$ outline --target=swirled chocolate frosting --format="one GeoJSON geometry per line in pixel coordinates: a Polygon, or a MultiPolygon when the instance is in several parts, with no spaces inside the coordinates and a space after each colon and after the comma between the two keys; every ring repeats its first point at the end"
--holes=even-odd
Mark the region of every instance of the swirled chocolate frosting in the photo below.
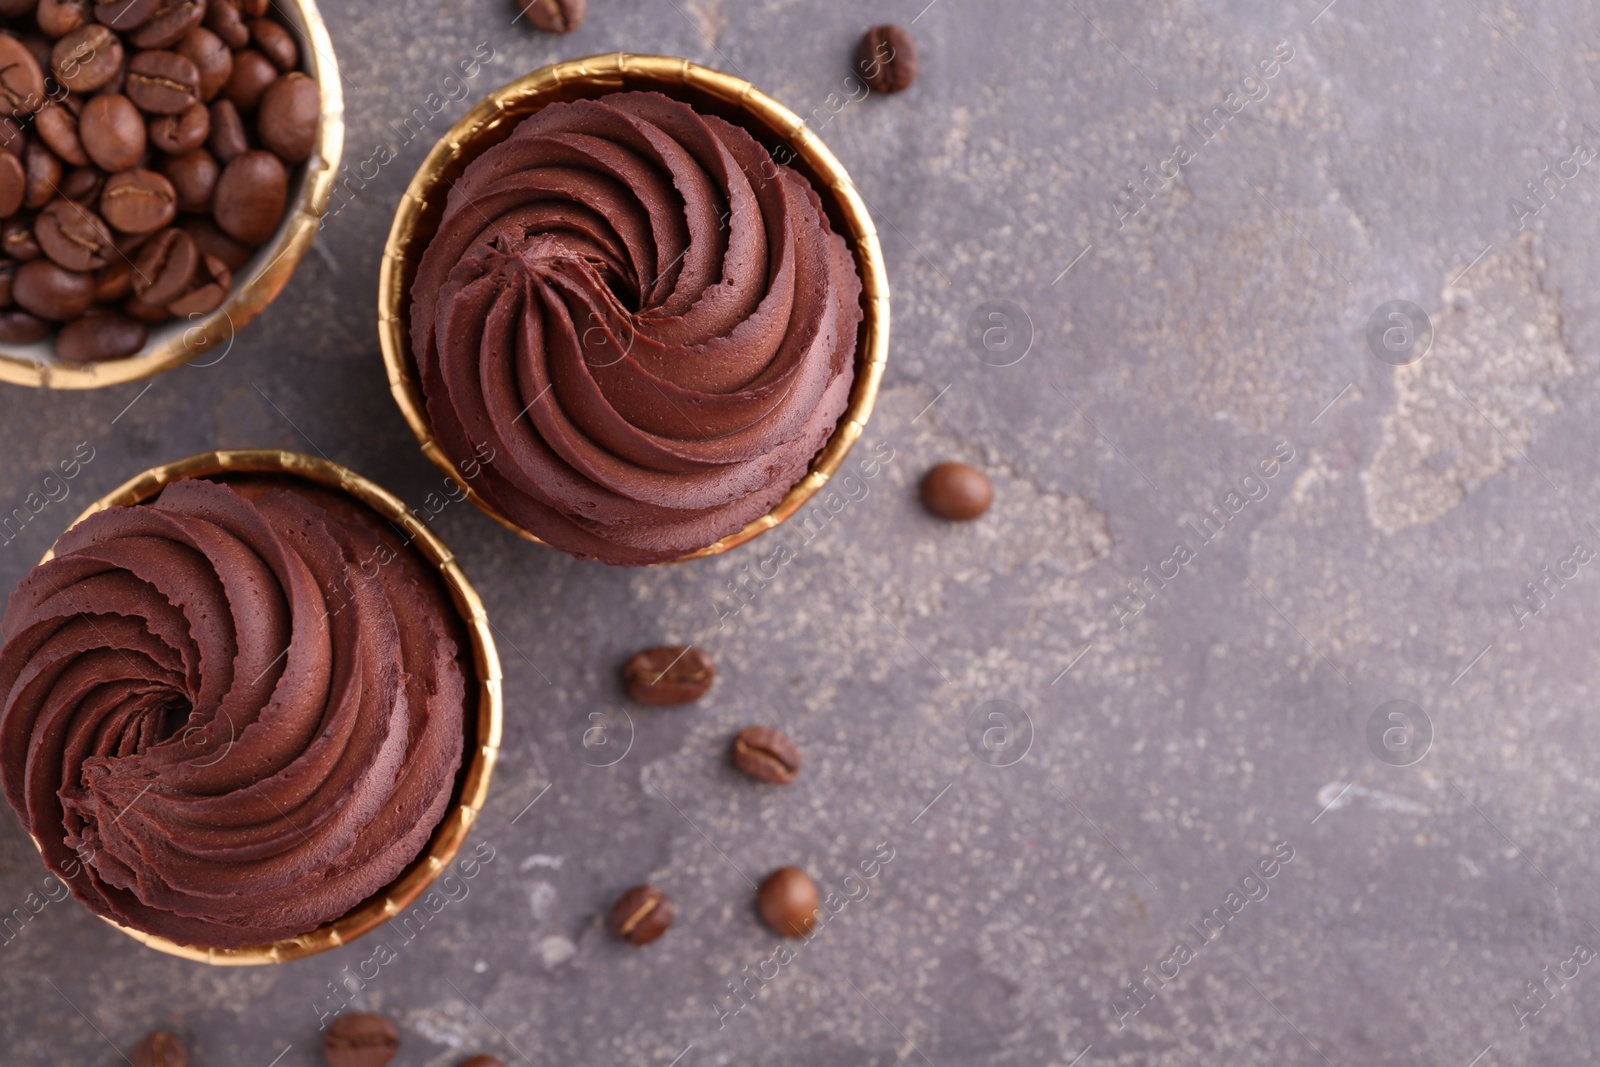
{"type": "Polygon", "coordinates": [[[619,564],[657,563],[706,546],[768,511],[805,473],[847,406],[860,319],[861,282],[845,240],[833,232],[812,185],[769,155],[746,131],[659,94],[630,92],[545,107],[470,164],[450,192],[439,227],[419,263],[410,305],[413,348],[435,438],[463,471],[491,455],[471,484],[483,498],[515,524],[575,556],[619,564]]]}
{"type": "Polygon", "coordinates": [[[46,864],[95,912],[127,926],[186,944],[227,948],[301,935],[350,910],[392,881],[423,848],[449,802],[462,754],[464,679],[445,595],[410,547],[345,497],[300,483],[263,478],[231,485],[197,479],[170,484],[154,503],[95,513],[60,538],[54,559],[35,568],[9,598],[0,653],[0,774],[7,797],[41,847],[46,864]]]}

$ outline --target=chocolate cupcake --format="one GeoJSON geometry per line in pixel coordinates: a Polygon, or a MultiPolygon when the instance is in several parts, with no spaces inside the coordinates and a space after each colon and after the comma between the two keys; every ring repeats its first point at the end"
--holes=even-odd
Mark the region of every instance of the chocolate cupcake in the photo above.
{"type": "Polygon", "coordinates": [[[721,551],[781,521],[822,484],[858,434],[872,403],[886,350],[887,302],[871,222],[833,157],[791,114],[740,81],[663,57],[616,56],[560,64],[493,94],[494,118],[470,113],[426,162],[397,218],[385,269],[382,303],[406,329],[382,331],[395,392],[429,453],[469,489],[480,506],[525,535],[576,556],[622,565],[661,563],[721,551]]]}
{"type": "MultiPolygon", "coordinates": [[[[148,939],[213,951],[269,946],[336,925],[392,885],[437,843],[442,821],[462,801],[464,736],[482,742],[476,670],[493,666],[493,651],[463,624],[449,586],[414,541],[338,486],[360,480],[328,464],[317,481],[267,472],[174,480],[147,502],[95,510],[72,528],[12,594],[0,628],[0,784],[52,870],[92,911],[148,939]]],[[[197,457],[203,468],[271,467],[260,452],[197,457]]],[[[480,804],[489,769],[474,757],[473,810],[480,804]]]]}

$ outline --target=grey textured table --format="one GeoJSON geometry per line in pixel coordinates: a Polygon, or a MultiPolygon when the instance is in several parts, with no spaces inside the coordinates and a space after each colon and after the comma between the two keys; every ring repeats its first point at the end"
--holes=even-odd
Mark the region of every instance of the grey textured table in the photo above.
{"type": "MultiPolygon", "coordinates": [[[[385,928],[340,951],[273,969],[206,969],[147,951],[70,903],[52,904],[0,949],[0,1061],[108,1065],[157,1024],[183,1033],[195,1067],[312,1065],[332,985],[390,944],[394,955],[352,999],[399,1021],[406,1067],[492,1050],[509,1064],[1031,1065],[1574,1064],[1600,1061],[1596,810],[1595,631],[1600,622],[1597,355],[1600,350],[1598,12],[1580,0],[1340,0],[1168,2],[593,0],[587,26],[560,40],[513,24],[502,0],[362,2],[325,11],[345,74],[351,166],[391,144],[397,155],[328,226],[284,293],[219,364],[88,395],[0,392],[0,503],[16,504],[83,441],[95,457],[59,502],[0,550],[0,585],[16,581],[83,503],[149,465],[217,446],[275,446],[328,454],[420,504],[437,485],[384,385],[373,314],[379,256],[395,201],[429,144],[483,91],[552,60],[617,49],[674,53],[741,74],[813,119],[874,206],[894,283],[894,353],[866,442],[895,457],[737,616],[727,613],[726,585],[776,549],[777,534],[715,561],[635,573],[575,562],[524,544],[463,504],[437,518],[497,624],[510,694],[504,756],[473,840],[495,857],[413,938],[385,928]],[[701,707],[633,713],[632,749],[607,768],[582,762],[570,740],[590,712],[620,714],[619,661],[662,639],[706,647],[723,676],[701,707]],[[834,888],[883,842],[894,856],[791,961],[767,964],[776,942],[752,916],[750,879],[797,862],[834,888]],[[924,72],[912,92],[838,105],[859,31],[889,19],[916,25],[924,72]],[[977,462],[995,475],[997,505],[977,524],[940,525],[915,504],[918,474],[947,457],[977,462]],[[743,781],[724,758],[730,732],[753,721],[783,725],[805,746],[806,773],[783,791],[743,781]],[[616,893],[648,878],[678,901],[677,926],[646,951],[618,944],[601,922],[616,893]],[[1002,300],[1021,310],[987,348],[969,342],[973,315],[1002,300]],[[1379,321],[1400,353],[1367,342],[1368,319],[1387,301],[1410,301],[1429,319],[1379,321]],[[457,101],[444,78],[481,47],[494,55],[457,101]],[[426,135],[405,140],[403,120],[433,106],[426,135]],[[751,976],[752,1003],[736,1013],[728,983],[751,976]]],[[[45,873],[11,818],[0,819],[0,903],[18,906],[45,873]]]]}

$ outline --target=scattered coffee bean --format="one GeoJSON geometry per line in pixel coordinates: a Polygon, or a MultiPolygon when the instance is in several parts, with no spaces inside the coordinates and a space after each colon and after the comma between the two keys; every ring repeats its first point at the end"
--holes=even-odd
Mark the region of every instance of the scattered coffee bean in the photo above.
{"type": "Polygon", "coordinates": [[[770,874],[760,885],[757,895],[757,907],[762,918],[774,932],[787,937],[800,937],[808,933],[814,924],[819,901],[819,892],[813,880],[798,867],[782,867],[770,874]]]}
{"type": "Polygon", "coordinates": [[[611,913],[611,926],[616,935],[634,945],[641,946],[657,940],[670,926],[675,916],[675,907],[660,889],[648,885],[631,888],[618,899],[611,913]]]}
{"type": "Polygon", "coordinates": [[[46,256],[68,270],[83,272],[96,271],[106,266],[117,253],[112,235],[106,224],[95,212],[84,206],[65,199],[58,199],[47,205],[34,222],[35,238],[46,256]]]}
{"type": "Polygon", "coordinates": [[[233,64],[233,53],[222,39],[211,31],[202,27],[196,27],[188,32],[174,49],[195,64],[200,76],[199,88],[202,101],[209,102],[218,94],[231,75],[233,64]]]}
{"type": "Polygon", "coordinates": [[[503,1067],[502,1061],[492,1055],[480,1054],[471,1057],[460,1062],[456,1067],[503,1067]]]}
{"type": "Polygon", "coordinates": [[[57,39],[87,23],[92,17],[92,3],[88,0],[39,0],[35,15],[36,22],[41,32],[48,38],[57,39]]]}
{"type": "Polygon", "coordinates": [[[96,273],[95,280],[94,298],[96,303],[104,304],[120,302],[132,294],[132,266],[126,259],[120,259],[96,273]]]}
{"type": "Polygon", "coordinates": [[[145,120],[131,100],[125,95],[107,92],[93,97],[84,106],[79,119],[78,132],[85,151],[96,166],[109,173],[116,173],[137,166],[145,154],[147,141],[145,120]]]}
{"type": "Polygon", "coordinates": [[[91,161],[83,149],[78,132],[79,105],[76,98],[69,97],[66,104],[53,102],[38,113],[35,118],[35,128],[41,140],[63,161],[73,166],[85,166],[91,161]]]}
{"type": "Polygon", "coordinates": [[[60,322],[70,321],[84,314],[93,302],[94,280],[91,275],[67,270],[50,259],[36,258],[25,263],[18,269],[13,285],[13,296],[18,306],[39,318],[60,322]]]}
{"type": "Polygon", "coordinates": [[[144,303],[166,305],[188,291],[199,267],[200,255],[192,238],[181,230],[170,226],[155,234],[140,249],[134,264],[133,291],[144,303]]]}
{"type": "Polygon", "coordinates": [[[103,87],[119,74],[123,64],[124,52],[121,40],[110,28],[96,22],[86,24],[60,38],[52,49],[51,66],[58,81],[73,94],[87,94],[103,87]]]}
{"type": "Polygon", "coordinates": [[[214,255],[205,255],[202,260],[201,269],[197,271],[190,291],[167,304],[167,310],[175,317],[190,318],[209,313],[222,305],[232,287],[232,275],[225,263],[214,255]]]}
{"type": "Polygon", "coordinates": [[[53,323],[18,309],[0,310],[0,343],[15,344],[29,344],[40,340],[49,335],[53,328],[53,323]]]}
{"type": "Polygon", "coordinates": [[[185,1049],[180,1040],[173,1034],[164,1032],[154,1032],[144,1037],[133,1049],[130,1058],[133,1067],[185,1067],[187,1061],[185,1049]]]}
{"type": "Polygon", "coordinates": [[[257,124],[262,146],[288,164],[303,162],[309,157],[314,146],[320,117],[320,95],[314,81],[302,72],[292,72],[280,76],[267,88],[260,102],[257,124]]]}
{"type": "Polygon", "coordinates": [[[947,462],[933,467],[924,477],[921,484],[921,498],[928,509],[940,517],[952,520],[971,520],[983,514],[993,501],[993,489],[989,479],[982,471],[963,463],[947,462]]]}
{"type": "Polygon", "coordinates": [[[192,61],[178,53],[164,50],[150,50],[137,53],[129,60],[124,92],[140,110],[153,115],[176,115],[199,101],[199,70],[192,61]]]}
{"type": "Polygon", "coordinates": [[[143,49],[165,49],[180,41],[189,31],[198,26],[205,14],[206,0],[161,0],[152,17],[130,35],[129,40],[137,47],[143,49]]]}
{"type": "Polygon", "coordinates": [[[13,215],[22,207],[27,191],[28,180],[24,164],[15,156],[8,153],[0,153],[0,215],[13,215]]]}
{"type": "Polygon", "coordinates": [[[247,49],[237,53],[234,57],[232,74],[222,90],[222,97],[229,100],[242,112],[254,111],[266,89],[279,75],[278,69],[259,50],[247,49]]]}
{"type": "Polygon", "coordinates": [[[124,358],[136,354],[146,343],[148,333],[146,324],[114,311],[95,310],[61,327],[55,338],[54,347],[57,358],[70,363],[84,364],[124,358]]]}
{"type": "Polygon", "coordinates": [[[283,215],[287,197],[288,172],[278,157],[267,151],[252,150],[236,157],[227,164],[218,180],[214,196],[214,215],[219,226],[232,237],[247,244],[260,245],[271,237],[283,215]]]}
{"type": "Polygon", "coordinates": [[[220,99],[211,103],[209,112],[210,130],[207,145],[221,163],[226,164],[250,149],[242,118],[235,106],[230,100],[220,99]]]}
{"type": "Polygon", "coordinates": [[[298,47],[292,34],[280,24],[269,19],[257,18],[249,22],[248,27],[254,44],[282,73],[296,69],[299,62],[298,47]]]}
{"type": "MultiPolygon", "coordinates": [[[[330,1024],[323,1041],[323,1054],[330,1067],[385,1067],[395,1056],[399,1047],[399,1035],[393,1023],[383,1016],[370,1013],[348,1013],[340,1016],[330,1024]]],[[[220,6],[230,6],[226,0],[218,0],[220,6]]]]}
{"type": "Polygon", "coordinates": [[[709,690],[715,675],[711,661],[705,653],[693,647],[668,646],[648,649],[633,656],[623,667],[623,678],[630,694],[637,702],[653,705],[675,705],[696,701],[709,690]]]}
{"type": "Polygon", "coordinates": [[[910,87],[919,72],[919,61],[915,42],[906,30],[896,24],[872,26],[863,37],[857,50],[857,69],[868,86],[874,91],[887,94],[900,92],[910,87]]]}
{"type": "Polygon", "coordinates": [[[148,125],[148,136],[151,143],[157,150],[172,156],[181,156],[200,148],[210,135],[210,113],[205,104],[197,100],[180,113],[152,118],[148,125]]]}
{"type": "Polygon", "coordinates": [[[17,116],[29,115],[40,108],[44,101],[45,82],[43,72],[35,58],[23,42],[15,37],[4,35],[0,37],[0,103],[4,104],[8,113],[17,116]]]}
{"type": "Polygon", "coordinates": [[[219,0],[208,4],[203,21],[205,27],[214,33],[233,50],[243,49],[249,44],[250,35],[239,7],[228,0],[219,0]]]}
{"type": "Polygon", "coordinates": [[[793,741],[780,731],[764,726],[752,726],[739,731],[732,744],[732,757],[739,769],[758,780],[773,784],[788,784],[796,778],[802,763],[801,753],[793,741]]]}
{"type": "Polygon", "coordinates": [[[114,174],[107,181],[100,200],[101,215],[117,230],[131,234],[149,234],[170,224],[176,214],[177,195],[171,183],[159,173],[141,168],[135,168],[114,174]]]}
{"type": "Polygon", "coordinates": [[[580,27],[586,16],[586,0],[519,0],[523,14],[540,30],[553,33],[567,33],[580,27]]]}

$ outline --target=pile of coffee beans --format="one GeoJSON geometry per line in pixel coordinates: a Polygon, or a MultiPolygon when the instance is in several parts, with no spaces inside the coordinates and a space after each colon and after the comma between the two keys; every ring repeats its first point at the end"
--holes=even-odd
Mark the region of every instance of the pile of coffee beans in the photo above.
{"type": "Polygon", "coordinates": [[[148,325],[206,314],[224,303],[234,275],[276,231],[287,206],[291,169],[311,156],[318,129],[321,96],[314,80],[300,71],[300,47],[288,27],[267,17],[271,0],[0,0],[0,343],[26,344],[55,333],[57,358],[75,363],[124,358],[144,348],[148,325]]]}

